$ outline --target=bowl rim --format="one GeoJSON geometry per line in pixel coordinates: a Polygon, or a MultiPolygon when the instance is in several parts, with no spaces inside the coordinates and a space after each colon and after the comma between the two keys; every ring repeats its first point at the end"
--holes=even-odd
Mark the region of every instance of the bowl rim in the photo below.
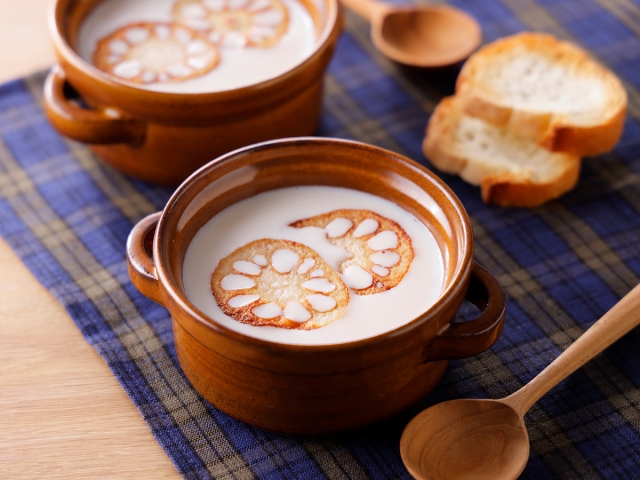
{"type": "Polygon", "coordinates": [[[297,137],[267,141],[241,148],[221,156],[203,166],[192,174],[175,190],[162,211],[156,229],[153,242],[153,254],[159,286],[185,314],[215,333],[234,341],[264,349],[278,348],[296,352],[320,352],[366,348],[370,348],[395,338],[402,337],[433,317],[446,306],[448,301],[465,286],[465,279],[469,278],[473,257],[473,237],[469,217],[462,203],[451,189],[436,175],[418,163],[402,155],[383,148],[357,141],[325,137],[297,137]],[[249,336],[226,327],[207,315],[190,302],[187,297],[179,294],[171,280],[165,261],[165,255],[160,250],[161,240],[167,233],[167,217],[176,207],[181,198],[201,176],[208,171],[257,151],[274,148],[291,148],[303,144],[320,145],[330,144],[342,148],[350,148],[384,155],[416,171],[431,181],[451,204],[461,225],[463,252],[462,258],[456,263],[455,272],[434,304],[417,316],[396,328],[377,335],[347,342],[312,345],[303,345],[275,342],[249,336]]]}
{"type": "MultiPolygon", "coordinates": [[[[58,54],[75,69],[88,76],[93,80],[114,89],[120,89],[123,93],[141,95],[155,99],[165,98],[169,101],[183,102],[189,100],[210,101],[229,100],[239,96],[242,97],[256,90],[266,90],[297,76],[316,60],[339,29],[340,25],[341,8],[338,0],[322,0],[328,8],[326,12],[326,20],[321,33],[317,38],[311,52],[299,63],[292,68],[275,77],[243,87],[213,92],[201,92],[191,93],[159,91],[151,90],[138,87],[132,82],[123,81],[99,69],[81,57],[65,39],[61,23],[66,11],[58,12],[60,6],[64,0],[50,0],[48,8],[47,17],[48,28],[54,47],[58,54]]],[[[68,5],[77,0],[66,0],[68,5]]]]}

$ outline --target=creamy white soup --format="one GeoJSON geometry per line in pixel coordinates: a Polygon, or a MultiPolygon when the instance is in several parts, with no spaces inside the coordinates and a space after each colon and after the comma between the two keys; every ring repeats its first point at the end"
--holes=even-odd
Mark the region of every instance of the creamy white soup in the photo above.
{"type": "Polygon", "coordinates": [[[187,297],[198,309],[224,326],[248,336],[281,343],[303,345],[338,344],[372,337],[394,329],[414,319],[435,303],[443,289],[444,267],[441,252],[432,233],[423,223],[398,205],[380,197],[351,189],[323,186],[306,186],[280,189],[259,194],[234,204],[215,215],[197,232],[188,248],[184,261],[183,280],[187,297]],[[242,289],[258,288],[260,284],[259,274],[271,268],[271,277],[265,279],[272,294],[292,295],[285,289],[280,290],[272,271],[305,273],[300,285],[309,290],[300,300],[284,304],[276,300],[255,308],[253,312],[266,319],[280,315],[292,319],[291,323],[307,321],[313,313],[320,323],[308,330],[241,323],[223,312],[212,292],[212,274],[231,258],[234,271],[222,272],[218,283],[225,296],[223,305],[228,311],[258,299],[255,291],[242,289]],[[341,243],[352,241],[347,237],[364,238],[369,249],[366,254],[375,263],[368,271],[358,267],[353,256],[341,243]],[[395,222],[410,241],[413,256],[407,261],[402,239],[389,228],[381,225],[385,218],[395,222]],[[320,312],[330,311],[337,303],[331,295],[339,291],[345,307],[337,319],[322,320],[320,312]],[[273,239],[268,245],[272,253],[256,254],[255,245],[260,246],[264,239],[273,239]],[[354,222],[340,211],[367,211],[354,222]],[[400,282],[396,284],[389,279],[402,269],[400,282]],[[324,218],[324,227],[314,226],[314,218],[324,218]],[[243,256],[243,248],[252,253],[243,256]]]}
{"type": "MultiPolygon", "coordinates": [[[[92,10],[81,26],[77,40],[78,54],[89,63],[94,64],[94,56],[101,40],[110,41],[105,47],[105,65],[111,63],[113,68],[108,72],[123,80],[134,81],[139,88],[174,93],[199,93],[225,91],[255,84],[278,76],[292,69],[312,53],[316,39],[316,30],[309,11],[297,0],[273,0],[286,9],[286,28],[273,44],[265,47],[261,46],[244,45],[241,37],[235,34],[222,36],[198,29],[202,19],[197,17],[201,5],[186,5],[187,18],[184,31],[173,31],[177,20],[174,10],[175,0],[105,0],[92,10]],[[167,61],[166,56],[181,56],[180,41],[183,45],[185,58],[171,63],[167,72],[152,71],[154,66],[167,61]],[[131,31],[123,31],[119,37],[113,37],[114,33],[131,25],[131,31]],[[194,9],[196,17],[188,17],[194,9]],[[210,53],[211,48],[217,49],[217,53],[210,53]],[[174,40],[175,45],[165,43],[174,40]],[[164,46],[158,47],[163,40],[164,46]]],[[[252,37],[256,44],[268,44],[269,37],[279,28],[280,12],[270,9],[265,0],[202,0],[202,5],[218,8],[224,3],[225,8],[235,8],[235,4],[248,9],[267,9],[258,13],[258,24],[246,30],[250,42],[252,37]]]]}

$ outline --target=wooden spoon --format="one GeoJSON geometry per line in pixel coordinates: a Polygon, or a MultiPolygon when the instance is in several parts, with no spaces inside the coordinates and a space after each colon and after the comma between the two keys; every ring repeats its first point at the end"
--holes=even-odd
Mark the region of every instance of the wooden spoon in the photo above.
{"type": "Polygon", "coordinates": [[[639,284],[533,380],[512,395],[499,400],[476,400],[468,399],[448,401],[434,406],[420,413],[406,427],[400,440],[400,449],[403,461],[410,473],[417,479],[451,479],[498,480],[515,479],[523,471],[529,456],[529,442],[523,416],[536,401],[561,381],[640,323],[640,286],[639,284]]]}
{"type": "Polygon", "coordinates": [[[390,5],[372,0],[341,0],[344,5],[371,23],[371,37],[376,48],[389,58],[406,65],[418,67],[442,67],[455,64],[467,58],[480,44],[482,36],[479,24],[473,17],[458,9],[446,5],[400,6],[390,5]]]}

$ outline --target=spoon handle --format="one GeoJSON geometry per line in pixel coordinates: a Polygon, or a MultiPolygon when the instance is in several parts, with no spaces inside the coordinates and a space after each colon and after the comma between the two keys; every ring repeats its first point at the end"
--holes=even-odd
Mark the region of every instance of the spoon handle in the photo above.
{"type": "Polygon", "coordinates": [[[615,305],[558,357],[530,382],[515,393],[501,400],[501,402],[509,405],[522,416],[526,413],[533,404],[552,388],[580,367],[612,344],[635,327],[640,324],[640,285],[638,285],[615,305]]]}
{"type": "Polygon", "coordinates": [[[370,23],[377,17],[390,10],[390,6],[375,0],[341,0],[342,4],[366,20],[370,23]]]}

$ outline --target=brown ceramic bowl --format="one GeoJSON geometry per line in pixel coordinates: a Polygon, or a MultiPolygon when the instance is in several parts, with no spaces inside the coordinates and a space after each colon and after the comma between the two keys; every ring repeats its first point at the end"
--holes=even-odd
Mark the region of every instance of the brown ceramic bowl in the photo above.
{"type": "Polygon", "coordinates": [[[49,24],[59,62],[50,72],[45,85],[45,106],[50,121],[61,134],[89,145],[96,154],[123,172],[148,181],[168,185],[177,185],[195,170],[213,158],[245,145],[277,138],[314,134],[321,111],[323,75],[333,52],[341,27],[341,13],[337,0],[322,0],[323,10],[311,11],[313,2],[305,2],[315,22],[318,37],[313,53],[294,68],[275,78],[246,87],[221,92],[188,94],[166,93],[146,90],[101,71],[85,61],[76,52],[76,37],[83,20],[101,0],[55,0],[49,13],[49,24]],[[83,109],[69,98],[70,86],[91,109],[83,109]]]}
{"type": "Polygon", "coordinates": [[[506,296],[494,277],[473,260],[473,239],[468,217],[457,197],[432,173],[404,156],[376,147],[338,139],[301,138],[280,140],[247,147],[225,155],[201,168],[179,187],[163,210],[140,221],[131,232],[127,246],[130,277],[137,288],[146,296],[167,307],[172,316],[177,354],[186,376],[205,398],[229,415],[263,429],[292,434],[318,434],[353,429],[392,416],[419,400],[437,384],[449,360],[474,356],[493,345],[502,331],[506,296]],[[426,224],[435,236],[445,263],[445,280],[442,294],[431,308],[399,328],[377,336],[348,343],[314,346],[281,344],[249,337],[228,329],[198,310],[186,296],[182,279],[183,259],[194,234],[215,214],[231,204],[264,191],[296,185],[324,185],[345,187],[371,193],[395,202],[426,224]],[[465,298],[477,305],[482,312],[476,319],[461,323],[450,323],[465,298]]]}

